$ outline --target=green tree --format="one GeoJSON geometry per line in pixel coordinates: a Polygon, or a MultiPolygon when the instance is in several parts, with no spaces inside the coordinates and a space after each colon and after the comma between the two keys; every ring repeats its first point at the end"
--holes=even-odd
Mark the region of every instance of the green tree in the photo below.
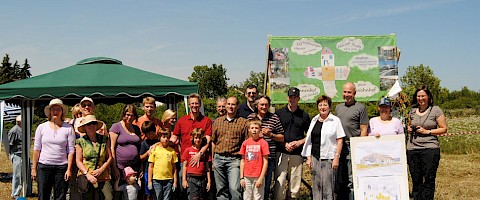
{"type": "Polygon", "coordinates": [[[3,59],[2,63],[0,67],[0,84],[11,82],[14,80],[14,70],[10,61],[10,58],[8,54],[6,54],[6,55],[3,59]]]}
{"type": "Polygon", "coordinates": [[[251,71],[250,74],[250,76],[244,81],[240,84],[240,88],[243,88],[244,91],[247,86],[252,84],[257,86],[257,88],[258,92],[263,93],[264,93],[264,87],[265,73],[263,72],[257,72],[251,71]]]}
{"type": "Polygon", "coordinates": [[[440,84],[441,80],[435,76],[433,70],[428,66],[424,66],[422,63],[418,66],[409,66],[404,76],[401,77],[402,87],[404,91],[403,91],[408,97],[412,97],[416,89],[417,89],[423,85],[426,85],[432,93],[434,97],[435,104],[440,105],[445,101],[448,95],[448,89],[441,87],[440,84]]]}
{"type": "Polygon", "coordinates": [[[31,69],[29,62],[28,64],[28,59],[25,59],[25,61],[23,65],[23,66],[18,73],[19,80],[20,79],[24,79],[29,78],[33,75],[30,72],[30,67],[31,69]]]}
{"type": "Polygon", "coordinates": [[[212,67],[205,66],[194,66],[194,72],[187,78],[191,82],[197,82],[199,87],[199,92],[202,97],[213,99],[219,96],[224,96],[227,92],[227,81],[230,79],[226,75],[226,69],[220,64],[218,65],[213,63],[212,67]]]}

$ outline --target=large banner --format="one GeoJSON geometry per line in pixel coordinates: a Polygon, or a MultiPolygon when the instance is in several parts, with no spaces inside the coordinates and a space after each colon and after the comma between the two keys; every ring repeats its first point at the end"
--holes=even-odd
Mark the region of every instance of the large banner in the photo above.
{"type": "Polygon", "coordinates": [[[334,102],[343,101],[342,96],[343,83],[354,82],[357,90],[356,99],[360,101],[376,101],[383,97],[398,79],[398,66],[399,52],[396,46],[396,34],[379,36],[312,36],[308,37],[278,36],[268,36],[269,52],[267,67],[267,93],[274,103],[287,103],[286,94],[289,87],[298,87],[301,92],[301,103],[314,103],[319,95],[326,95],[332,98],[334,102]]]}

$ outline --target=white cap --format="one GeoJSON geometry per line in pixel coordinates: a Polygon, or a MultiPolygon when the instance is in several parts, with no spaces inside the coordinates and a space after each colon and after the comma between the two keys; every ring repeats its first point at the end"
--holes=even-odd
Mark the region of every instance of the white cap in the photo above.
{"type": "Polygon", "coordinates": [[[84,97],[80,102],[80,104],[84,101],[90,101],[93,105],[94,103],[92,99],[88,97],[84,97]]]}
{"type": "Polygon", "coordinates": [[[18,115],[16,118],[17,123],[18,122],[21,122],[21,115],[18,115]]]}

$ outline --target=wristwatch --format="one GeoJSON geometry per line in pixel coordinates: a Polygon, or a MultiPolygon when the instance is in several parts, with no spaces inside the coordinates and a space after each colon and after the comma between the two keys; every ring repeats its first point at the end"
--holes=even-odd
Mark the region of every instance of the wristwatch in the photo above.
{"type": "Polygon", "coordinates": [[[88,171],[85,171],[84,173],[83,171],[83,175],[87,175],[88,171]]]}
{"type": "Polygon", "coordinates": [[[203,156],[203,152],[199,151],[200,156],[203,156]]]}

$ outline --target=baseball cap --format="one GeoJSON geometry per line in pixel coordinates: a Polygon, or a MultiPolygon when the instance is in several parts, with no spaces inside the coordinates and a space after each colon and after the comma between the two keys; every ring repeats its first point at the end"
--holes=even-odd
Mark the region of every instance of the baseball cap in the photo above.
{"type": "Polygon", "coordinates": [[[93,105],[94,103],[92,99],[88,97],[84,97],[80,102],[80,104],[84,101],[90,101],[93,105]]]}
{"type": "Polygon", "coordinates": [[[386,97],[385,97],[381,99],[378,105],[380,106],[383,105],[387,105],[389,107],[391,106],[391,102],[390,98],[386,97]]]}
{"type": "Polygon", "coordinates": [[[299,89],[295,87],[291,87],[288,91],[288,96],[294,96],[299,97],[300,95],[300,91],[299,89]]]}

